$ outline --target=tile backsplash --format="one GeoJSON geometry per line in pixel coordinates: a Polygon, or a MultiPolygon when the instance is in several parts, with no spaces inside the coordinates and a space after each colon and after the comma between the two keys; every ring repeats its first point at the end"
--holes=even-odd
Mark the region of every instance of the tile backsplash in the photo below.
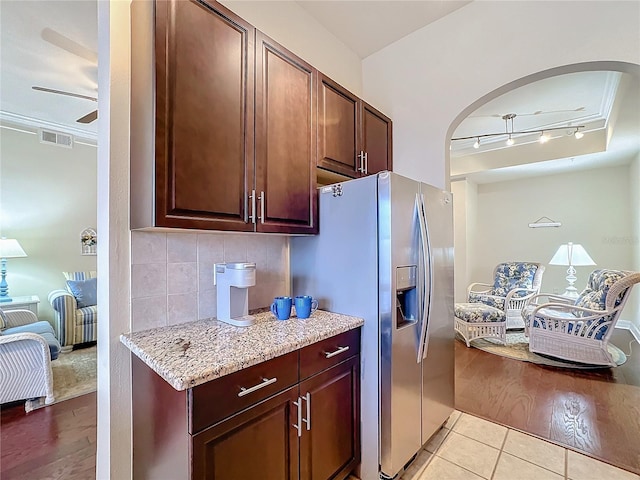
{"type": "Polygon", "coordinates": [[[269,306],[275,296],[289,294],[289,237],[271,235],[180,232],[176,233],[132,231],[131,295],[132,299],[132,331],[135,331],[215,317],[216,313],[216,288],[213,282],[214,263],[226,261],[230,262],[247,261],[256,263],[256,285],[249,288],[249,309],[269,306]]]}

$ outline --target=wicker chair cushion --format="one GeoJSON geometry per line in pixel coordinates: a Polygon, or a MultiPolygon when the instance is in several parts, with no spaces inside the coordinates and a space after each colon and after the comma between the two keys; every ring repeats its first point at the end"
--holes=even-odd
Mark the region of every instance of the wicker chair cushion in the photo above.
{"type": "Polygon", "coordinates": [[[51,360],[57,359],[61,349],[60,344],[55,336],[52,326],[46,321],[39,321],[34,323],[8,328],[3,333],[4,335],[8,335],[28,332],[37,334],[43,337],[48,343],[50,352],[51,360]]]}
{"type": "MultiPolygon", "coordinates": [[[[605,302],[607,294],[611,285],[625,276],[624,272],[616,270],[611,270],[599,269],[592,272],[589,277],[586,288],[584,289],[576,300],[574,305],[594,310],[606,310],[605,302]]],[[[574,314],[579,317],[588,316],[588,313],[576,310],[574,314]]],[[[623,291],[616,300],[615,306],[619,305],[624,295],[625,291],[623,291]]]]}
{"type": "Polygon", "coordinates": [[[499,297],[483,293],[469,292],[469,301],[473,303],[481,303],[501,310],[505,310],[505,297],[499,297]]]}
{"type": "Polygon", "coordinates": [[[475,323],[502,322],[506,321],[506,316],[504,311],[494,307],[481,303],[455,303],[454,316],[466,322],[475,323]]]}
{"type": "MultiPolygon", "coordinates": [[[[532,289],[534,277],[537,271],[538,266],[534,264],[525,262],[507,262],[499,264],[496,268],[496,271],[492,295],[506,297],[509,291],[515,288],[521,288],[532,289]]],[[[527,292],[516,292],[514,297],[522,297],[527,295],[527,292]]]]}

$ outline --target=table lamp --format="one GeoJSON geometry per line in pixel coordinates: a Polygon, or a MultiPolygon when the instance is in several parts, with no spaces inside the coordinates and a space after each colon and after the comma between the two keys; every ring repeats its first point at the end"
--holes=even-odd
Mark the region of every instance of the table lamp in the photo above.
{"type": "Polygon", "coordinates": [[[11,258],[26,257],[27,255],[16,239],[9,239],[2,237],[0,240],[0,273],[1,277],[0,282],[0,302],[5,302],[12,301],[8,294],[8,285],[6,281],[7,267],[6,269],[7,262],[7,258],[11,258]]]}
{"type": "Polygon", "coordinates": [[[568,283],[563,296],[574,299],[578,298],[579,294],[573,284],[577,281],[575,266],[580,266],[597,265],[582,246],[582,245],[569,242],[560,246],[550,261],[549,265],[561,265],[568,266],[566,279],[568,283]]]}

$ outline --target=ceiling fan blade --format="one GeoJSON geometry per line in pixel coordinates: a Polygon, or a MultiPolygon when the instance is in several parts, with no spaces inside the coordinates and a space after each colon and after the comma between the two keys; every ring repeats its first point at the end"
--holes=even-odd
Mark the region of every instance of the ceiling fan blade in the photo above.
{"type": "Polygon", "coordinates": [[[44,28],[41,33],[41,37],[46,41],[68,52],[85,59],[93,63],[97,63],[98,58],[97,53],[89,49],[69,38],[49,28],[44,28]]]}
{"type": "Polygon", "coordinates": [[[88,114],[76,120],[76,122],[86,124],[88,124],[96,120],[98,116],[98,112],[99,111],[95,110],[88,114]]]}
{"type": "Polygon", "coordinates": [[[49,93],[59,94],[62,95],[78,98],[89,100],[97,102],[97,98],[89,96],[78,94],[73,93],[59,90],[36,86],[32,86],[32,89],[49,93]]]}

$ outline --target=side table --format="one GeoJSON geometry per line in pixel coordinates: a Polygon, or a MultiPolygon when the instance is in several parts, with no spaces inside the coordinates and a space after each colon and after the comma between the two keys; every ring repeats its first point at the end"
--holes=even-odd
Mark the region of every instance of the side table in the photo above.
{"type": "Polygon", "coordinates": [[[10,301],[0,302],[0,308],[6,311],[24,309],[32,311],[37,317],[38,313],[38,305],[40,301],[39,297],[35,295],[30,296],[12,297],[10,301]]]}

